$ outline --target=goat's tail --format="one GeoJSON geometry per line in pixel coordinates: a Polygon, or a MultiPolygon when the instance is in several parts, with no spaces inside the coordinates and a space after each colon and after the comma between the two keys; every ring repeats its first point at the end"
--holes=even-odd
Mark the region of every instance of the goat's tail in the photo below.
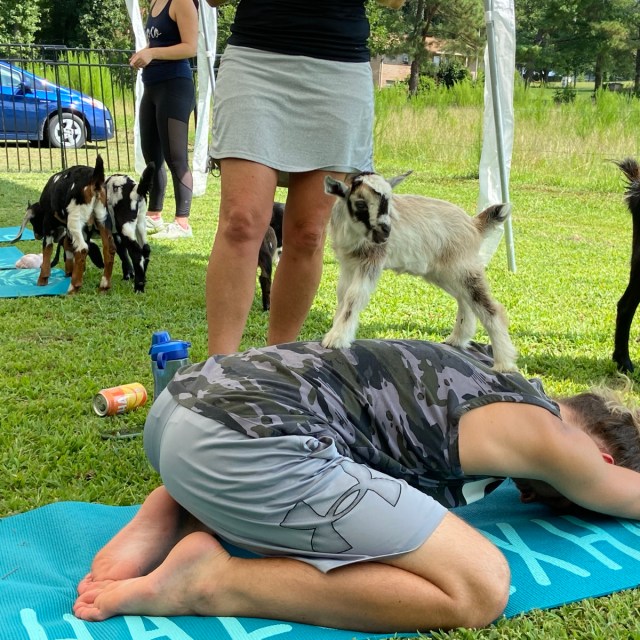
{"type": "Polygon", "coordinates": [[[98,153],[97,157],[92,178],[92,182],[95,189],[99,189],[103,186],[105,181],[105,177],[104,162],[101,156],[98,153]]]}
{"type": "Polygon", "coordinates": [[[625,200],[630,211],[634,222],[634,226],[640,225],[640,166],[637,161],[631,158],[627,158],[621,161],[613,161],[621,170],[627,179],[626,189],[624,195],[625,200]]]}
{"type": "Polygon", "coordinates": [[[483,235],[490,231],[495,226],[504,222],[509,216],[511,212],[511,203],[503,203],[489,206],[473,218],[473,220],[479,232],[483,235]]]}
{"type": "Polygon", "coordinates": [[[155,170],[155,162],[149,162],[142,173],[141,178],[138,184],[137,191],[139,196],[146,200],[150,191],[152,187],[154,178],[155,170]]]}

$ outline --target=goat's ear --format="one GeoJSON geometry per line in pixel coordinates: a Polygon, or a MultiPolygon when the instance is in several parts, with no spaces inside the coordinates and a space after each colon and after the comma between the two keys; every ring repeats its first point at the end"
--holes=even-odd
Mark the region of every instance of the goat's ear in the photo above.
{"type": "Polygon", "coordinates": [[[410,170],[405,173],[389,179],[387,181],[393,189],[411,174],[414,172],[410,170]]]}
{"type": "Polygon", "coordinates": [[[341,198],[345,198],[348,194],[349,190],[348,186],[344,183],[335,179],[328,175],[324,179],[325,185],[325,193],[336,196],[341,198]]]}

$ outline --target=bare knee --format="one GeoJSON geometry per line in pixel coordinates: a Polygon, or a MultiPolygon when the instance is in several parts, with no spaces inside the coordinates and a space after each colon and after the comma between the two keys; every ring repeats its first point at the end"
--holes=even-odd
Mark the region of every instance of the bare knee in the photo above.
{"type": "Polygon", "coordinates": [[[306,256],[319,251],[323,251],[326,237],[326,226],[310,223],[286,230],[285,241],[286,251],[301,254],[306,256]]]}
{"type": "Polygon", "coordinates": [[[220,221],[218,230],[218,234],[221,234],[225,241],[232,245],[252,244],[256,244],[256,248],[261,243],[268,226],[267,218],[258,211],[249,207],[234,206],[220,213],[220,221]]]}
{"type": "Polygon", "coordinates": [[[508,601],[510,590],[510,571],[509,566],[504,556],[499,550],[495,549],[495,553],[491,554],[490,562],[487,566],[487,571],[482,575],[474,575],[469,578],[457,593],[453,594],[454,606],[457,620],[453,626],[458,627],[477,628],[489,625],[503,614],[508,601]]]}

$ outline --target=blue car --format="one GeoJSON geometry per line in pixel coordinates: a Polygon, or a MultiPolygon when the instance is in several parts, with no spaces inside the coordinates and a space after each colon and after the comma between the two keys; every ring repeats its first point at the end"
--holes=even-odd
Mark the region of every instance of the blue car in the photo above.
{"type": "Polygon", "coordinates": [[[0,61],[0,141],[39,141],[43,144],[58,148],[62,147],[81,148],[89,141],[93,142],[107,140],[113,137],[114,131],[113,119],[107,107],[99,101],[76,90],[56,85],[29,72],[7,62],[0,61]]]}

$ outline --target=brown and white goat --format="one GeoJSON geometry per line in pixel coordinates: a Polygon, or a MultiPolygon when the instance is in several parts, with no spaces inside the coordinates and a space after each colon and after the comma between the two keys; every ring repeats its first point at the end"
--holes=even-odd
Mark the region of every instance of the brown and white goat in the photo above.
{"type": "Polygon", "coordinates": [[[624,196],[628,208],[632,218],[632,236],[630,270],[628,284],[617,304],[617,310],[614,341],[614,349],[612,357],[618,369],[624,373],[632,372],[634,368],[629,352],[629,342],[631,325],[640,301],[640,167],[637,161],[631,158],[627,158],[619,162],[614,162],[624,174],[628,181],[624,196]]]}
{"type": "Polygon", "coordinates": [[[96,226],[102,239],[104,269],[99,288],[104,291],[110,288],[115,252],[115,244],[111,233],[105,225],[107,219],[104,164],[99,154],[94,167],[82,165],[74,166],[52,175],[47,182],[37,203],[28,205],[20,230],[13,242],[18,241],[28,222],[32,226],[36,239],[43,239],[43,261],[37,283],[38,287],[46,285],[50,276],[53,248],[55,243],[62,241],[65,251],[65,272],[72,277],[68,293],[75,293],[82,285],[92,226],[96,226]]]}
{"type": "Polygon", "coordinates": [[[337,294],[338,304],[332,327],[322,341],[323,346],[333,348],[348,347],[355,338],[360,313],[366,306],[384,269],[420,276],[427,281],[440,287],[457,300],[458,309],[455,327],[446,342],[455,346],[464,346],[474,337],[478,317],[490,337],[494,354],[494,368],[499,371],[516,370],[516,351],[510,339],[505,310],[491,295],[479,251],[485,233],[496,224],[504,221],[511,211],[508,204],[493,205],[474,217],[449,202],[421,196],[392,194],[392,189],[407,176],[409,172],[386,181],[380,174],[364,173],[349,177],[345,183],[326,176],[325,191],[336,196],[329,227],[333,247],[340,269],[337,294]]]}

